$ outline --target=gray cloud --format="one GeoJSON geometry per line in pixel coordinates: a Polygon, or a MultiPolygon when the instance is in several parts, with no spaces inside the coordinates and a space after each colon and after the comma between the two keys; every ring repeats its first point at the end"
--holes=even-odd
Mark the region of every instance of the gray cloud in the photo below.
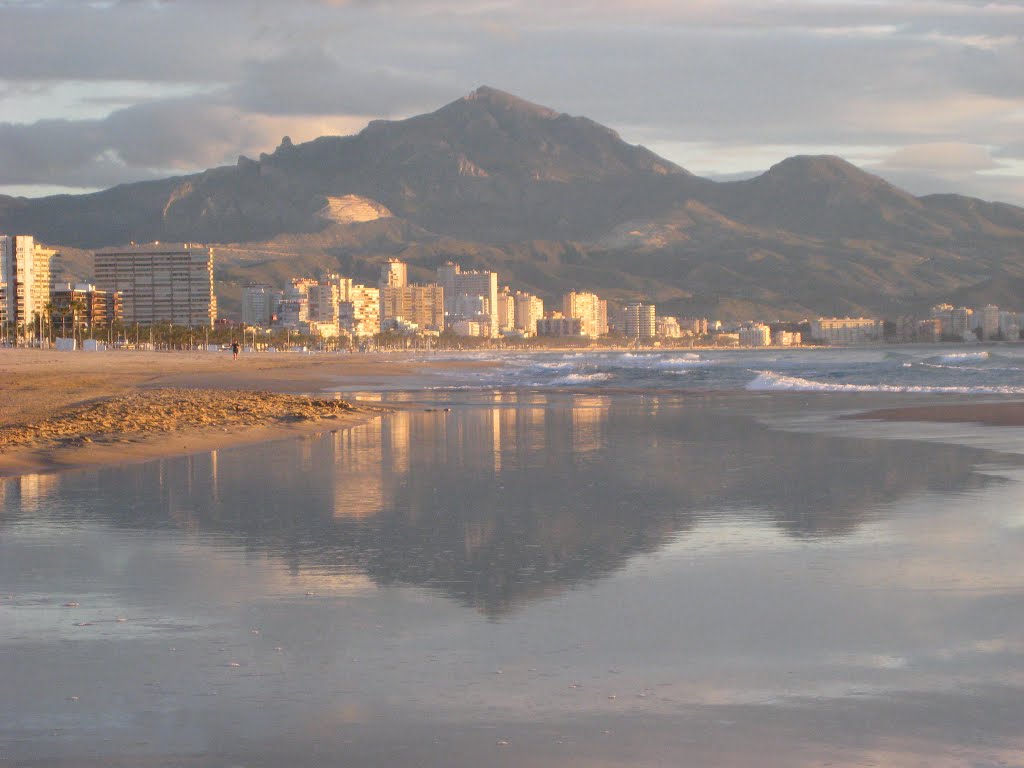
{"type": "Polygon", "coordinates": [[[413,72],[399,72],[383,68],[367,70],[347,65],[325,52],[316,50],[300,50],[272,59],[250,61],[246,63],[241,81],[231,89],[231,98],[241,108],[248,111],[270,114],[321,114],[325,115],[348,114],[388,116],[432,109],[463,94],[460,88],[443,77],[433,77],[413,72]]]}
{"type": "MultiPolygon", "coordinates": [[[[45,120],[29,125],[0,123],[0,183],[11,185],[49,184],[67,186],[101,187],[123,182],[197,170],[234,161],[238,154],[254,154],[274,146],[280,137],[296,126],[294,121],[242,112],[233,107],[208,100],[198,104],[193,100],[175,100],[146,103],[117,111],[102,120],[45,120]]],[[[330,124],[324,124],[316,133],[329,132],[330,124]]],[[[305,140],[314,136],[298,134],[305,140]]]]}

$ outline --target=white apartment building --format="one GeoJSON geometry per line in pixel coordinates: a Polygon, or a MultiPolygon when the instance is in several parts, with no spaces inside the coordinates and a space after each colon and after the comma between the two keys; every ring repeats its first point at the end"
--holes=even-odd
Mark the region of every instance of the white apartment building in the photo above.
{"type": "Polygon", "coordinates": [[[277,312],[278,306],[283,294],[267,284],[252,282],[243,288],[242,313],[242,320],[245,325],[266,328],[270,327],[277,312]]]}
{"type": "Polygon", "coordinates": [[[571,292],[563,296],[562,307],[562,313],[565,317],[580,318],[584,336],[597,337],[608,333],[607,301],[601,299],[595,294],[587,292],[571,292]]]}
{"type": "Polygon", "coordinates": [[[999,336],[1000,330],[1000,312],[999,307],[991,304],[983,307],[975,314],[977,321],[977,325],[981,330],[982,334],[981,338],[987,340],[995,339],[999,336]]]}
{"type": "Polygon", "coordinates": [[[499,291],[498,297],[497,314],[499,333],[509,332],[514,330],[516,325],[515,321],[516,299],[507,285],[499,291]]]}
{"type": "Polygon", "coordinates": [[[403,262],[397,259],[390,259],[382,266],[380,279],[378,287],[382,289],[388,287],[404,287],[408,285],[408,276],[407,265],[403,262]]]}
{"type": "Polygon", "coordinates": [[[279,327],[295,330],[299,330],[309,322],[309,302],[306,296],[286,296],[278,303],[277,322],[279,327]]]}
{"type": "Polygon", "coordinates": [[[738,332],[739,342],[740,346],[751,347],[762,347],[771,345],[771,336],[769,327],[763,324],[757,323],[741,326],[738,332]]]}
{"type": "Polygon", "coordinates": [[[544,318],[544,303],[540,298],[526,292],[515,292],[515,318],[514,327],[526,336],[533,336],[537,334],[537,321],[544,318]]]}
{"type": "Polygon", "coordinates": [[[352,285],[349,301],[339,302],[339,326],[342,331],[354,337],[368,337],[379,333],[381,329],[380,320],[380,289],[361,285],[352,285]]]}
{"type": "Polygon", "coordinates": [[[1020,316],[1017,312],[1000,311],[1000,332],[1003,339],[1010,341],[1015,341],[1019,340],[1021,327],[1020,322],[1020,316]]]}
{"type": "Polygon", "coordinates": [[[437,280],[444,290],[444,298],[448,326],[460,319],[479,321],[477,317],[461,318],[456,311],[456,302],[459,296],[480,296],[487,300],[488,323],[489,327],[488,334],[492,337],[497,337],[499,332],[497,309],[498,305],[498,273],[490,271],[462,271],[459,265],[449,262],[437,269],[437,280]]]}
{"type": "Polygon", "coordinates": [[[33,236],[19,235],[0,235],[0,284],[2,321],[23,324],[31,323],[34,318],[47,316],[46,306],[50,301],[51,265],[56,252],[35,243],[33,236]]]}
{"type": "Polygon", "coordinates": [[[382,327],[390,327],[399,322],[415,324],[419,328],[440,331],[445,328],[445,299],[444,290],[440,285],[434,284],[421,285],[413,284],[401,286],[385,286],[380,288],[380,307],[379,316],[382,327]]]}
{"type": "Polygon", "coordinates": [[[881,338],[882,329],[880,320],[866,318],[819,318],[810,322],[812,338],[830,345],[855,344],[875,341],[881,338]]]}
{"type": "Polygon", "coordinates": [[[630,338],[643,340],[654,339],[656,335],[656,309],[655,305],[639,303],[631,303],[624,306],[623,315],[624,335],[630,338]]]}
{"type": "Polygon", "coordinates": [[[206,246],[184,243],[157,243],[102,249],[94,253],[95,284],[100,290],[123,293],[124,322],[148,325],[167,322],[177,325],[212,326],[216,320],[217,308],[213,275],[213,250],[206,246]]]}
{"type": "Polygon", "coordinates": [[[942,337],[957,339],[968,340],[973,336],[974,323],[973,318],[974,313],[972,309],[964,307],[955,308],[949,304],[941,304],[933,307],[931,311],[932,318],[940,320],[942,337]]]}

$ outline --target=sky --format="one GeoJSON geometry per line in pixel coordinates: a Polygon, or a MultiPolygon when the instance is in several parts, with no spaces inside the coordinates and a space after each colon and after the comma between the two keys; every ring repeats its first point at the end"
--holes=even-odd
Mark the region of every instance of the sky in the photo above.
{"type": "Polygon", "coordinates": [[[397,119],[434,110],[486,84],[569,114],[587,116],[616,130],[626,142],[644,145],[694,173],[719,179],[750,176],[793,154],[836,154],[916,194],[952,192],[1024,205],[1024,0],[461,0],[0,0],[3,55],[0,59],[0,194],[38,195],[90,191],[120,183],[192,172],[272,150],[286,134],[299,143],[323,134],[355,134],[371,119],[397,119]]]}

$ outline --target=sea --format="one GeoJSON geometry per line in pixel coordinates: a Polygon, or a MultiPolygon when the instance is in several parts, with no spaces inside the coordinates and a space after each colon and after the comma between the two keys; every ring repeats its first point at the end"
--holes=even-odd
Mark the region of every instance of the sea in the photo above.
{"type": "Polygon", "coordinates": [[[139,464],[12,478],[0,484],[0,766],[527,766],[1024,766],[1024,429],[847,418],[889,406],[1014,401],[1024,396],[1024,353],[1013,346],[932,346],[853,349],[529,352],[430,355],[412,376],[404,355],[401,376],[340,380],[330,391],[389,407],[381,418],[344,430],[139,464]]]}

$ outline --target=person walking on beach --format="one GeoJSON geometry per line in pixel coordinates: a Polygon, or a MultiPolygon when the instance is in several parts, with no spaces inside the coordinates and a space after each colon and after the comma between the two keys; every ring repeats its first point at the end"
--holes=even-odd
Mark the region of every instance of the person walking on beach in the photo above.
{"type": "Polygon", "coordinates": [[[239,345],[237,341],[233,340],[231,344],[231,348],[233,356],[233,359],[237,359],[239,352],[239,345]]]}

